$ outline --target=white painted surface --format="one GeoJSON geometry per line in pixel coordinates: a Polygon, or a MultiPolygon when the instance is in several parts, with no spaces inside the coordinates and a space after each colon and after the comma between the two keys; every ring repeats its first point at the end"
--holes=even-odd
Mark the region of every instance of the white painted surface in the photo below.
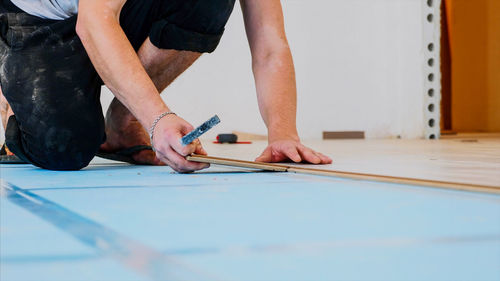
{"type": "MultiPolygon", "coordinates": [[[[289,41],[295,60],[299,92],[298,127],[302,138],[307,139],[321,138],[322,131],[365,130],[368,138],[385,138],[390,137],[419,138],[424,136],[424,68],[423,31],[422,0],[283,0],[284,11],[289,41]]],[[[251,58],[244,31],[241,11],[238,5],[231,18],[220,46],[215,53],[204,56],[162,94],[168,105],[181,116],[196,126],[215,114],[220,116],[222,123],[206,135],[212,139],[216,134],[234,130],[265,134],[266,130],[258,111],[251,67],[251,58]]],[[[103,94],[103,104],[107,105],[112,97],[107,89],[103,94]]]]}
{"type": "MultiPolygon", "coordinates": [[[[394,137],[415,138],[424,136],[424,103],[423,74],[424,52],[422,48],[423,29],[422,0],[283,0],[283,4],[289,41],[296,65],[299,103],[298,116],[298,126],[301,137],[308,139],[321,138],[322,131],[353,130],[366,131],[367,137],[374,138],[394,137]]],[[[205,55],[190,69],[167,89],[163,95],[167,103],[173,110],[196,126],[217,113],[223,122],[207,135],[211,138],[217,134],[234,130],[265,134],[266,129],[259,114],[251,69],[251,59],[244,31],[241,10],[237,7],[227,26],[226,33],[217,51],[209,55],[205,55]]]]}

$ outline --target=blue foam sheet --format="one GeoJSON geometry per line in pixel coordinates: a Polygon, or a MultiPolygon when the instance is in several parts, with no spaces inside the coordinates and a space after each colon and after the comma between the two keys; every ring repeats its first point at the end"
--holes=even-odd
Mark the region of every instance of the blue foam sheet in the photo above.
{"type": "MultiPolygon", "coordinates": [[[[46,200],[117,235],[129,239],[127,243],[139,243],[142,250],[160,253],[159,267],[179,264],[194,274],[188,280],[487,280],[499,280],[500,269],[500,196],[411,186],[279,173],[218,173],[176,174],[166,167],[142,167],[123,165],[96,165],[79,172],[53,172],[22,165],[1,169],[2,179],[40,200],[46,200]]],[[[3,191],[0,250],[3,280],[176,280],[174,276],[148,275],[148,269],[142,271],[122,261],[101,245],[89,246],[63,228],[53,225],[44,218],[17,205],[3,191]]],[[[127,249],[141,261],[138,249],[127,249]]]]}

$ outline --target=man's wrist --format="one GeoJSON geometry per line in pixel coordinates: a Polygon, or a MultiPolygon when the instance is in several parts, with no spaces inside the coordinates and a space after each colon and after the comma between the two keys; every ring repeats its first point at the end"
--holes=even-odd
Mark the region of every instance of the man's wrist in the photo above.
{"type": "Polygon", "coordinates": [[[177,114],[171,111],[166,111],[158,116],[153,122],[151,126],[148,131],[150,138],[151,146],[154,152],[155,151],[154,141],[154,135],[155,129],[157,125],[160,120],[168,115],[175,115],[177,114]]]}
{"type": "Polygon", "coordinates": [[[284,128],[272,129],[272,128],[268,130],[268,141],[269,143],[282,140],[285,140],[300,141],[298,134],[296,129],[282,129],[284,128]]]}
{"type": "Polygon", "coordinates": [[[141,107],[136,109],[139,111],[137,118],[139,121],[148,132],[155,121],[160,115],[166,112],[170,112],[171,111],[162,100],[158,95],[159,100],[141,104],[141,107]]]}

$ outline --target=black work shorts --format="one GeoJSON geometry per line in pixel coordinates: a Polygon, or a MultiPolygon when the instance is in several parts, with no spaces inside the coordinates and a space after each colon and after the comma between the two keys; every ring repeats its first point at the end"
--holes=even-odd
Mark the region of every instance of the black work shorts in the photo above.
{"type": "MultiPolygon", "coordinates": [[[[6,130],[6,143],[10,150],[23,160],[43,168],[55,170],[77,170],[87,166],[105,140],[104,119],[100,102],[100,91],[102,83],[75,31],[77,15],[61,21],[48,20],[29,15],[16,7],[8,0],[0,0],[0,86],[4,95],[13,109],[15,116],[10,118],[6,130]]],[[[235,0],[127,0],[120,14],[120,24],[136,52],[148,37],[155,46],[161,49],[185,50],[203,53],[214,51],[217,46],[224,31],[225,25],[233,9],[235,0]]]]}

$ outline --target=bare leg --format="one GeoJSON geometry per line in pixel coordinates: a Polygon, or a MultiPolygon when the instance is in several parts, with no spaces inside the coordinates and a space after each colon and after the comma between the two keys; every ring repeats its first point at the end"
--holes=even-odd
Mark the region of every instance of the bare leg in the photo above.
{"type": "MultiPolygon", "coordinates": [[[[13,115],[13,112],[10,106],[5,98],[1,89],[0,87],[0,112],[2,123],[4,130],[6,129],[8,118],[13,115]]],[[[6,148],[7,155],[14,155],[6,148]]]]}
{"type": "Polygon", "coordinates": [[[160,93],[167,87],[181,74],[193,64],[201,55],[201,53],[186,51],[166,50],[158,49],[150,42],[148,38],[141,47],[138,52],[138,55],[143,65],[160,93]]]}
{"type": "MultiPolygon", "coordinates": [[[[139,50],[138,55],[143,65],[160,93],[197,60],[202,54],[186,51],[166,50],[158,49],[152,44],[148,38],[143,44],[139,50]]],[[[111,152],[137,145],[150,145],[149,135],[133,115],[115,98],[114,98],[106,114],[106,129],[107,139],[105,143],[101,146],[101,150],[111,152]]],[[[135,160],[142,163],[158,165],[162,163],[157,159],[152,151],[143,151],[133,156],[135,160]]]]}

